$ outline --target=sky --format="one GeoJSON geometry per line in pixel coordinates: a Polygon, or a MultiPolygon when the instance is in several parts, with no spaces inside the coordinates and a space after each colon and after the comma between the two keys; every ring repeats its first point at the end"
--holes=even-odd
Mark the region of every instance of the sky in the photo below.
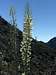
{"type": "MultiPolygon", "coordinates": [[[[32,36],[37,39],[37,40],[46,42],[50,40],[51,38],[56,37],[56,0],[28,0],[29,2],[32,13],[32,36]]],[[[18,27],[19,29],[23,31],[24,17],[25,11],[25,7],[27,0],[0,0],[0,16],[1,16],[6,20],[9,22],[10,22],[10,17],[9,13],[11,5],[12,6],[14,6],[16,12],[16,16],[18,27]]]]}

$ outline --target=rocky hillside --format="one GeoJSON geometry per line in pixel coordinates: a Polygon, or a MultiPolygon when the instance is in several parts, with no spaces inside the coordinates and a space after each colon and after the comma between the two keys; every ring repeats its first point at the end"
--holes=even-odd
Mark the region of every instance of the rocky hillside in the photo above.
{"type": "MultiPolygon", "coordinates": [[[[32,56],[31,61],[31,71],[30,75],[56,75],[56,45],[55,41],[56,43],[56,39],[54,38],[52,39],[47,43],[41,42],[43,41],[38,41],[34,39],[32,41],[32,45],[31,43],[32,49],[32,55],[31,58],[32,56]]],[[[20,48],[20,43],[22,39],[22,33],[18,28],[17,31],[17,38],[16,36],[17,40],[17,48],[16,52],[17,54],[17,58],[14,60],[17,62],[14,62],[13,53],[11,55],[11,51],[9,49],[8,41],[9,37],[8,39],[9,35],[9,30],[11,26],[9,23],[2,18],[0,16],[0,62],[1,60],[0,65],[0,75],[20,75],[21,71],[20,71],[17,69],[19,65],[21,59],[20,58],[20,50],[19,52],[20,48]],[[9,56],[6,55],[10,54],[9,55],[9,56]]]]}

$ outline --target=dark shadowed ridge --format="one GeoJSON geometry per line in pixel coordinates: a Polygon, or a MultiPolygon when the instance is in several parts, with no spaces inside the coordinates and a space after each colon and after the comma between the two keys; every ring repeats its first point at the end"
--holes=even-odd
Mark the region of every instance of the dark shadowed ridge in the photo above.
{"type": "Polygon", "coordinates": [[[56,49],[56,37],[53,38],[47,42],[47,45],[51,48],[52,48],[56,49]]]}

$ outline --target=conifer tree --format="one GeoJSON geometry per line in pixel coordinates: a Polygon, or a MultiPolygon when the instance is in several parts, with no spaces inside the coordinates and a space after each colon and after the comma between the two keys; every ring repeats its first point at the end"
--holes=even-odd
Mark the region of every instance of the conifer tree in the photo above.
{"type": "Polygon", "coordinates": [[[23,39],[21,43],[21,47],[20,50],[22,57],[22,65],[23,71],[22,75],[29,75],[30,71],[30,67],[31,55],[31,47],[32,35],[31,36],[32,32],[31,34],[32,27],[32,23],[31,25],[32,21],[31,13],[28,2],[26,7],[24,19],[23,34],[23,39]]]}

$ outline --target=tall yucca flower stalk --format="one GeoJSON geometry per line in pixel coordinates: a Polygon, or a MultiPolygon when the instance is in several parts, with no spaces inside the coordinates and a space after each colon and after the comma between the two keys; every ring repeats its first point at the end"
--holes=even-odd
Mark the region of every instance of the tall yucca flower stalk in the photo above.
{"type": "Polygon", "coordinates": [[[17,68],[16,69],[16,75],[18,71],[18,62],[17,49],[18,51],[17,44],[17,27],[16,20],[15,11],[13,7],[11,7],[10,10],[10,21],[11,19],[10,23],[11,21],[10,25],[11,23],[10,32],[9,39],[10,37],[9,47],[11,48],[9,48],[11,52],[10,53],[10,54],[12,58],[12,61],[11,59],[13,67],[17,68]]]}
{"type": "Polygon", "coordinates": [[[32,32],[31,34],[32,26],[32,21],[31,12],[29,6],[28,2],[26,8],[24,19],[23,33],[23,39],[21,43],[21,47],[20,50],[22,57],[22,63],[23,67],[22,65],[23,71],[22,75],[28,75],[30,72],[30,68],[31,54],[31,47],[32,35],[31,36],[32,32]]]}
{"type": "Polygon", "coordinates": [[[16,30],[17,26],[16,21],[15,11],[13,7],[11,7],[10,10],[11,21],[10,34],[10,45],[12,46],[10,46],[12,53],[12,54],[15,60],[16,58],[15,59],[16,52],[16,47],[17,43],[16,45],[16,40],[17,28],[16,30]]]}

